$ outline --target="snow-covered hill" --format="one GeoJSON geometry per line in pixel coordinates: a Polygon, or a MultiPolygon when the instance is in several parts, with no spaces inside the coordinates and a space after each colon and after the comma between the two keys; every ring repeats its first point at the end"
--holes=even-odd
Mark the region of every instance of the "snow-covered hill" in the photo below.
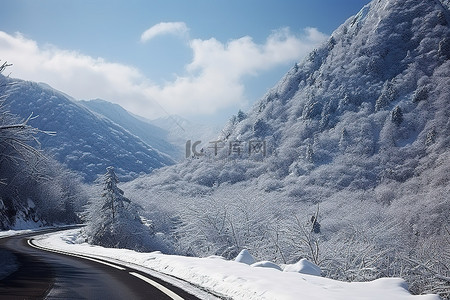
{"type": "Polygon", "coordinates": [[[130,113],[119,105],[100,99],[94,99],[96,100],[82,101],[80,102],[82,105],[95,112],[107,118],[141,139],[148,145],[157,150],[168,155],[173,159],[178,159],[182,154],[182,148],[172,144],[167,141],[168,131],[144,121],[130,113]]]}
{"type": "Polygon", "coordinates": [[[101,99],[94,99],[96,100],[82,101],[78,102],[90,110],[99,114],[107,118],[137,136],[153,148],[168,155],[175,161],[179,161],[185,158],[185,145],[188,140],[199,140],[206,144],[209,141],[216,140],[221,127],[215,126],[208,126],[195,123],[177,115],[173,115],[151,120],[132,114],[127,111],[120,106],[101,99]]]}
{"type": "Polygon", "coordinates": [[[432,289],[450,291],[444,278],[449,278],[448,241],[450,237],[450,184],[450,13],[448,0],[374,0],[337,29],[324,44],[295,66],[246,114],[239,114],[231,119],[221,135],[222,142],[212,143],[196,156],[174,167],[164,168],[147,177],[125,184],[124,189],[136,199],[154,199],[153,203],[144,203],[151,213],[147,217],[171,223],[170,230],[161,226],[160,230],[175,231],[178,243],[198,254],[216,254],[231,257],[245,247],[257,252],[258,257],[282,262],[304,257],[320,260],[323,267],[329,271],[328,276],[349,280],[359,280],[403,272],[416,292],[432,289]],[[320,234],[311,236],[306,226],[318,209],[321,227],[320,234]],[[159,209],[170,215],[162,217],[154,214],[159,209]]]}
{"type": "Polygon", "coordinates": [[[5,107],[15,114],[25,119],[32,114],[37,117],[28,122],[33,126],[43,130],[55,132],[55,135],[40,135],[39,140],[43,149],[51,152],[56,159],[81,174],[87,182],[91,182],[99,175],[104,173],[107,166],[114,166],[121,180],[129,180],[136,177],[140,174],[149,173],[155,169],[175,163],[169,156],[156,150],[135,135],[131,133],[109,119],[92,112],[66,95],[49,87],[48,85],[7,78],[8,82],[16,82],[8,91],[4,103],[5,107]]]}
{"type": "Polygon", "coordinates": [[[402,183],[426,174],[434,178],[447,178],[442,169],[447,163],[443,158],[449,155],[450,131],[447,113],[450,109],[450,43],[449,10],[438,0],[428,1],[374,1],[366,6],[355,16],[348,20],[334,32],[326,44],[312,52],[306,60],[294,66],[280,82],[244,117],[233,119],[222,132],[223,143],[211,144],[205,151],[206,155],[171,170],[193,182],[208,186],[230,182],[271,179],[279,181],[277,187],[293,197],[300,197],[312,186],[340,189],[372,189],[383,183],[402,183]],[[260,142],[264,142],[266,152],[249,149],[260,142]],[[238,169],[244,170],[235,175],[229,174],[238,169]],[[231,159],[234,164],[227,167],[231,159]]]}
{"type": "Polygon", "coordinates": [[[254,139],[265,139],[270,149],[266,161],[267,171],[281,180],[297,181],[301,185],[305,180],[318,185],[331,185],[335,187],[371,188],[386,180],[403,182],[421,173],[424,168],[431,168],[441,154],[448,151],[449,141],[448,116],[444,113],[450,109],[449,93],[450,45],[449,11],[438,1],[374,1],[362,9],[356,16],[348,20],[334,32],[326,44],[311,53],[305,61],[293,67],[283,79],[255,106],[246,119],[229,126],[225,139],[247,141],[254,139]]]}
{"type": "MultiPolygon", "coordinates": [[[[447,0],[417,1],[393,1],[381,0],[372,2],[336,30],[325,44],[312,52],[306,60],[294,66],[279,83],[260,100],[249,113],[233,118],[221,133],[222,143],[211,143],[203,155],[165,172],[175,172],[179,178],[209,187],[220,184],[254,180],[263,188],[282,190],[289,197],[311,198],[307,191],[315,193],[325,187],[332,189],[373,189],[382,184],[400,184],[412,180],[436,180],[441,187],[447,187],[448,173],[444,171],[449,164],[445,158],[450,155],[450,127],[448,112],[450,108],[450,14],[447,0]]],[[[417,182],[421,190],[429,187],[422,182],[417,182]]],[[[387,202],[392,203],[396,198],[393,194],[387,202]]]]}

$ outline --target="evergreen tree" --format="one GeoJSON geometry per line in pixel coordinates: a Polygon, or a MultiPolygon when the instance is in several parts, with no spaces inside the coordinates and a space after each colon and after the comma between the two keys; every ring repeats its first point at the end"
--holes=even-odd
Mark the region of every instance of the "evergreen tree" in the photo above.
{"type": "Polygon", "coordinates": [[[247,114],[246,114],[241,110],[239,110],[236,117],[237,118],[237,122],[240,122],[247,118],[247,114]]]}
{"type": "Polygon", "coordinates": [[[392,122],[396,124],[397,126],[400,125],[403,121],[403,114],[401,108],[398,106],[396,106],[392,112],[391,117],[392,122]]]}
{"type": "Polygon", "coordinates": [[[152,234],[149,228],[142,223],[138,213],[139,207],[126,198],[123,191],[117,186],[118,180],[113,167],[108,167],[105,175],[101,178],[102,188],[101,197],[93,200],[87,208],[86,219],[87,225],[84,231],[89,243],[107,247],[124,248],[139,250],[148,249],[149,238],[152,234]]]}
{"type": "Polygon", "coordinates": [[[123,213],[125,205],[132,202],[124,196],[124,192],[116,185],[119,181],[117,176],[114,171],[114,168],[110,166],[107,168],[107,172],[104,176],[104,184],[102,198],[104,199],[104,203],[102,209],[106,213],[111,213],[112,221],[114,222],[118,213],[123,213]]]}

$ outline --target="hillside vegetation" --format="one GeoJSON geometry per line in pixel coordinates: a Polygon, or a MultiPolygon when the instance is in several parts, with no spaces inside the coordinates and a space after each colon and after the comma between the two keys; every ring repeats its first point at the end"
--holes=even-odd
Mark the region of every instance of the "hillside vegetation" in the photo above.
{"type": "Polygon", "coordinates": [[[350,18],[333,33],[328,41],[291,69],[248,113],[235,115],[223,130],[219,142],[210,143],[200,154],[173,167],[164,168],[122,186],[130,197],[146,208],[146,215],[180,252],[197,255],[221,255],[231,259],[245,248],[259,258],[284,263],[291,263],[305,257],[318,264],[328,277],[346,280],[365,280],[388,276],[405,277],[414,293],[433,292],[449,298],[450,256],[450,202],[448,198],[450,175],[450,15],[448,1],[376,0],[366,6],[356,15],[350,18]],[[313,229],[317,221],[320,225],[320,233],[313,229]]]}

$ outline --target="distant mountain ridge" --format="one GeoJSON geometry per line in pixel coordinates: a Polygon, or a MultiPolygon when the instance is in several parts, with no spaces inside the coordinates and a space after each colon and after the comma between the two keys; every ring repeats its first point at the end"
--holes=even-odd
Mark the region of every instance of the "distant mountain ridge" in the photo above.
{"type": "Polygon", "coordinates": [[[169,156],[153,148],[135,135],[109,119],[93,112],[68,96],[46,85],[16,79],[6,78],[7,81],[14,84],[7,92],[4,104],[10,112],[25,119],[32,114],[37,117],[29,121],[31,125],[43,130],[56,132],[55,136],[40,135],[39,140],[43,149],[51,153],[59,161],[65,164],[69,168],[80,173],[87,182],[92,182],[99,175],[104,173],[107,166],[111,165],[115,167],[118,175],[123,181],[130,180],[141,174],[149,173],[158,168],[175,163],[169,156]]]}
{"type": "Polygon", "coordinates": [[[107,118],[140,138],[147,144],[159,151],[168,155],[172,158],[175,159],[179,157],[181,152],[180,147],[177,147],[167,141],[168,132],[162,128],[153,125],[149,122],[146,122],[131,114],[119,105],[100,99],[93,99],[95,100],[83,101],[78,102],[92,111],[97,113],[107,118]]]}

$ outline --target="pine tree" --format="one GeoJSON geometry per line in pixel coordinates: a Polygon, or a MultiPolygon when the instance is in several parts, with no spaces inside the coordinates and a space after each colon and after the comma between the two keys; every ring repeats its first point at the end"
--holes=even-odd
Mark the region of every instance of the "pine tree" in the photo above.
{"type": "Polygon", "coordinates": [[[401,108],[398,106],[396,106],[392,112],[391,117],[391,121],[397,125],[398,127],[403,121],[403,114],[401,108]]]}
{"type": "Polygon", "coordinates": [[[246,114],[241,110],[239,110],[236,117],[237,118],[237,122],[240,122],[247,118],[247,114],[246,114]]]}
{"type": "Polygon", "coordinates": [[[104,176],[104,184],[102,198],[104,199],[104,203],[101,209],[106,213],[111,213],[112,221],[114,222],[118,213],[121,213],[124,209],[126,205],[132,202],[124,196],[124,192],[116,185],[119,181],[117,176],[114,171],[114,168],[110,166],[107,168],[107,172],[104,176]]]}
{"type": "Polygon", "coordinates": [[[101,177],[102,188],[101,197],[93,200],[87,208],[85,234],[89,243],[107,247],[126,248],[138,250],[142,250],[148,248],[149,237],[152,236],[152,232],[143,224],[138,213],[139,207],[126,198],[123,191],[117,185],[119,181],[113,167],[108,167],[105,175],[101,177]]]}

